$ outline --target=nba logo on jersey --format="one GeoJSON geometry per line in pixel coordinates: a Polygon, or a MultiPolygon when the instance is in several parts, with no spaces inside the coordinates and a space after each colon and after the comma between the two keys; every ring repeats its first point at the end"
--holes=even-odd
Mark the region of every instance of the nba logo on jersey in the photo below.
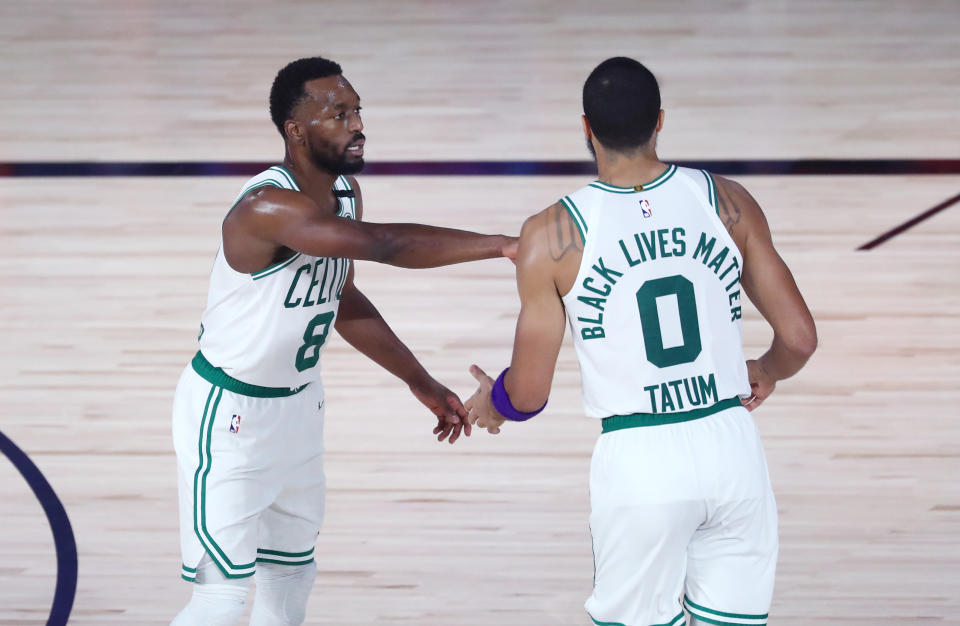
{"type": "Polygon", "coordinates": [[[230,433],[238,433],[240,425],[241,417],[240,415],[234,414],[231,419],[230,426],[230,433]]]}
{"type": "Polygon", "coordinates": [[[643,217],[646,218],[652,217],[652,209],[650,204],[647,199],[640,200],[640,206],[642,213],[643,217]]]}

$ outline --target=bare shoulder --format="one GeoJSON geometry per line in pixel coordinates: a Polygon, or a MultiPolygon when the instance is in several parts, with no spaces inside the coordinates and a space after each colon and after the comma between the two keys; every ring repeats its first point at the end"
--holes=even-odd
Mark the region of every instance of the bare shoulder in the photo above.
{"type": "Polygon", "coordinates": [[[713,175],[717,189],[717,211],[727,230],[738,244],[742,246],[748,237],[759,232],[768,232],[766,219],[759,204],[743,185],[735,181],[719,176],[713,175]]]}
{"type": "Polygon", "coordinates": [[[568,292],[578,270],[583,250],[583,241],[571,217],[561,203],[558,202],[527,218],[521,230],[517,259],[518,275],[526,273],[550,277],[558,292],[562,294],[568,292]]]}
{"type": "Polygon", "coordinates": [[[354,192],[356,203],[356,220],[362,220],[363,212],[363,207],[362,196],[360,186],[355,176],[346,176],[347,180],[354,192]]]}
{"type": "Polygon", "coordinates": [[[567,211],[560,202],[557,202],[527,219],[521,231],[521,251],[524,246],[524,238],[528,240],[528,246],[535,245],[554,262],[559,262],[572,255],[583,252],[583,240],[572,219],[567,211]]]}
{"type": "Polygon", "coordinates": [[[269,186],[252,189],[238,201],[228,214],[224,223],[233,222],[239,225],[252,220],[257,222],[282,215],[314,212],[315,204],[310,198],[301,192],[269,186]]]}

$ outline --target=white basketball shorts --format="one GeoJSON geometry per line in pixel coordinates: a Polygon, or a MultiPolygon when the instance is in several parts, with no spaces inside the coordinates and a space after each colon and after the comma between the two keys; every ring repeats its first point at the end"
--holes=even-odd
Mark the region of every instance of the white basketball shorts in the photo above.
{"type": "Polygon", "coordinates": [[[322,463],[324,410],[322,384],[313,383],[298,389],[260,387],[239,382],[208,363],[199,352],[182,374],[175,393],[173,412],[173,437],[178,463],[182,577],[192,583],[200,557],[206,552],[227,578],[243,578],[254,574],[257,561],[301,566],[313,561],[314,546],[324,515],[325,480],[322,463]]]}
{"type": "Polygon", "coordinates": [[[662,416],[623,416],[607,419],[592,456],[590,485],[591,509],[590,523],[595,559],[594,591],[584,606],[595,623],[604,626],[682,626],[685,622],[684,611],[704,624],[765,626],[773,590],[778,547],[776,506],[759,437],[751,415],[734,399],[721,402],[714,413],[705,408],[699,417],[678,422],[642,425],[643,419],[662,416]]]}

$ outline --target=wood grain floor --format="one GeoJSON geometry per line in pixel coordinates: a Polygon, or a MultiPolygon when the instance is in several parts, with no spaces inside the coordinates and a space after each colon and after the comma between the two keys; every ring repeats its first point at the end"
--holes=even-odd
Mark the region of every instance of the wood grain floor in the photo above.
{"type": "MultiPolygon", "coordinates": [[[[275,69],[296,55],[321,52],[340,59],[364,98],[371,159],[584,158],[577,122],[579,85],[593,64],[613,53],[640,56],[660,75],[668,119],[660,150],[664,158],[956,157],[960,146],[960,59],[953,36],[960,14],[956,2],[670,3],[301,3],[198,5],[85,1],[0,6],[0,159],[270,159],[280,144],[266,117],[265,94],[275,69]]],[[[959,176],[797,177],[741,178],[767,210],[776,240],[818,319],[821,347],[803,373],[785,383],[757,415],[781,512],[781,555],[771,625],[960,624],[960,211],[952,208],[870,252],[854,252],[857,246],[959,191],[959,176]]],[[[222,216],[241,178],[0,179],[0,429],[32,456],[65,503],[77,536],[81,564],[73,624],[165,625],[190,594],[179,577],[175,466],[168,426],[173,386],[192,351],[222,216]]],[[[336,338],[326,351],[328,515],[318,543],[318,576],[307,624],[583,625],[592,569],[587,520],[587,467],[599,425],[582,417],[576,359],[569,344],[562,350],[551,407],[542,417],[492,438],[481,433],[452,447],[431,441],[430,420],[402,386],[336,338]]],[[[419,273],[359,263],[357,282],[434,374],[463,395],[471,391],[470,362],[495,370],[507,361],[518,302],[509,263],[490,261],[419,273]]],[[[368,220],[418,221],[489,231],[516,232],[525,216],[586,182],[566,177],[361,178],[368,220]]],[[[10,465],[0,458],[0,625],[45,624],[54,582],[53,544],[38,503],[10,465]]],[[[754,311],[746,311],[747,354],[757,355],[771,335],[754,311]]]]}

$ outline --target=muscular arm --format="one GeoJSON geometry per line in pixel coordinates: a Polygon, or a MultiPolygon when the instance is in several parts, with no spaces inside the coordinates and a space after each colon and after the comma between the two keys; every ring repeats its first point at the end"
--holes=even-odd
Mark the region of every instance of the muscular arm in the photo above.
{"type": "Polygon", "coordinates": [[[233,267],[239,271],[256,271],[270,263],[277,248],[286,248],[314,256],[369,260],[407,268],[427,268],[502,256],[514,238],[498,235],[485,235],[461,230],[414,224],[371,224],[327,214],[304,193],[270,187],[264,187],[253,191],[243,198],[224,222],[224,239],[225,251],[233,267]]]}
{"type": "MultiPolygon", "coordinates": [[[[432,377],[403,342],[395,334],[372,303],[356,286],[354,281],[355,273],[351,266],[343,288],[335,327],[338,333],[353,347],[407,384],[411,391],[438,419],[438,424],[434,431],[441,441],[448,436],[451,444],[459,438],[461,429],[468,437],[471,433],[471,424],[466,420],[467,414],[458,397],[432,377]]],[[[357,209],[358,221],[362,216],[362,206],[358,200],[357,209]]]]}
{"type": "Polygon", "coordinates": [[[741,282],[745,292],[775,333],[770,348],[757,360],[756,365],[775,381],[790,377],[802,368],[817,347],[817,337],[814,321],[790,271],[774,247],[768,223],[759,205],[740,184],[716,176],[720,216],[743,253],[744,261],[741,282]]]}
{"type": "MultiPolygon", "coordinates": [[[[560,293],[567,292],[576,276],[582,254],[582,240],[571,219],[558,203],[528,219],[522,228],[517,256],[517,278],[521,307],[516,328],[511,366],[503,382],[513,407],[522,412],[532,412],[542,407],[548,398],[565,327],[565,313],[560,293]]],[[[494,380],[474,364],[470,370],[481,386],[465,404],[471,422],[496,434],[505,419],[493,405],[490,395],[494,380]]]]}
{"type": "Polygon", "coordinates": [[[342,292],[335,328],[340,335],[352,346],[411,387],[422,385],[430,376],[403,342],[396,336],[375,307],[354,284],[354,271],[351,267],[342,292]]]}
{"type": "Polygon", "coordinates": [[[578,247],[581,242],[578,234],[572,233],[566,216],[558,214],[556,205],[528,219],[522,228],[517,259],[517,281],[521,304],[515,335],[511,367],[504,380],[505,387],[515,408],[526,413],[539,409],[548,398],[565,327],[565,317],[563,304],[557,289],[556,278],[558,263],[570,249],[578,247]]]}

